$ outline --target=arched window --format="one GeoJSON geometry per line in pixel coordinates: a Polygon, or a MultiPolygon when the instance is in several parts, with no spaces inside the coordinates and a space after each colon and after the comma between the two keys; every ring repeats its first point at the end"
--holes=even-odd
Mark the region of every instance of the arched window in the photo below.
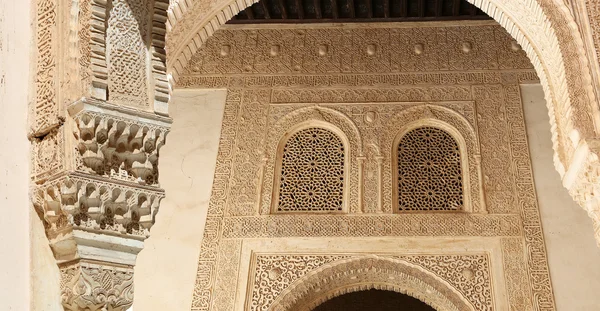
{"type": "Polygon", "coordinates": [[[449,211],[462,210],[464,205],[463,184],[463,178],[460,149],[456,140],[449,133],[435,127],[420,127],[407,132],[399,141],[397,152],[397,211],[420,211],[424,210],[437,211],[449,211]]]}
{"type": "Polygon", "coordinates": [[[333,212],[342,211],[344,193],[346,149],[344,143],[340,137],[330,130],[317,127],[310,127],[296,132],[288,138],[281,152],[278,197],[276,212],[303,212],[312,211],[333,212]]]}

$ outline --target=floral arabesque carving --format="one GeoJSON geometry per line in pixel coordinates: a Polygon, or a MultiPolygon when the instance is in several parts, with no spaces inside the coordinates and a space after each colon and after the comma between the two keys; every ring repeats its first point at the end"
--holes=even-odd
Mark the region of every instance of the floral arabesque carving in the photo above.
{"type": "MultiPolygon", "coordinates": [[[[232,309],[237,298],[229,289],[235,287],[238,281],[240,260],[240,246],[247,239],[266,239],[292,237],[309,237],[313,239],[326,239],[330,237],[450,236],[487,236],[493,239],[505,237],[515,241],[516,253],[511,248],[504,260],[507,269],[504,277],[507,283],[517,279],[516,291],[511,290],[507,298],[516,311],[539,305],[545,310],[554,310],[553,300],[541,230],[530,165],[518,83],[535,77],[529,72],[504,73],[466,74],[445,84],[412,88],[393,85],[397,76],[385,76],[380,78],[385,87],[355,88],[369,93],[381,100],[364,104],[355,102],[355,92],[339,87],[310,88],[302,83],[325,83],[336,79],[331,76],[303,79],[264,77],[224,78],[218,81],[231,81],[233,86],[246,86],[250,89],[231,88],[228,92],[215,179],[199,264],[193,304],[193,310],[232,309]],[[464,144],[477,148],[482,140],[482,161],[487,173],[494,174],[486,184],[495,198],[488,214],[479,213],[441,214],[316,215],[270,215],[234,217],[232,212],[241,207],[230,201],[232,190],[247,176],[257,181],[263,159],[253,155],[258,143],[268,144],[271,127],[281,118],[299,109],[313,110],[317,101],[330,99],[334,102],[321,103],[317,107],[341,113],[355,124],[362,140],[371,142],[373,134],[365,130],[370,127],[388,126],[387,122],[403,112],[430,106],[430,112],[421,110],[411,120],[435,117],[451,125],[465,140],[464,144]],[[438,106],[453,112],[461,123],[434,114],[438,106]],[[399,94],[411,102],[401,103],[388,102],[384,94],[399,94]],[[238,138],[254,132],[265,133],[248,141],[238,138]],[[452,100],[423,104],[422,98],[452,100]],[[312,94],[313,100],[308,96],[298,103],[296,94],[312,94]],[[261,97],[260,106],[255,97],[266,96],[271,95],[271,105],[266,105],[267,98],[261,97]],[[456,93],[445,91],[455,89],[456,82],[464,90],[456,93]],[[273,100],[275,92],[288,94],[273,100]],[[503,189],[513,181],[518,187],[503,189]],[[502,164],[498,173],[493,169],[496,164],[502,164]],[[330,97],[318,97],[324,93],[336,94],[330,97]],[[236,159],[247,158],[252,159],[242,163],[236,159]],[[227,277],[222,275],[222,271],[227,271],[227,277]],[[273,87],[285,84],[285,88],[273,87]]],[[[408,81],[454,76],[452,74],[414,75],[397,75],[408,81]]],[[[392,154],[393,139],[403,128],[391,128],[386,152],[392,154]]],[[[375,131],[379,140],[383,141],[382,131],[375,131]]],[[[350,85],[360,83],[351,76],[350,85]]],[[[277,147],[280,135],[272,143],[277,147]]]]}
{"type": "Polygon", "coordinates": [[[151,1],[141,0],[113,0],[107,20],[106,41],[108,76],[108,99],[113,103],[144,108],[149,105],[148,88],[148,62],[147,58],[148,52],[147,46],[149,29],[148,24],[150,20],[149,10],[151,1]]]}
{"type": "Polygon", "coordinates": [[[96,311],[102,311],[106,310],[117,311],[124,311],[131,307],[133,300],[133,271],[132,267],[123,267],[105,266],[92,263],[82,262],[60,268],[61,278],[61,298],[63,306],[66,311],[77,311],[81,310],[96,311]]]}
{"type": "MultiPolygon", "coordinates": [[[[589,67],[583,54],[584,46],[576,25],[564,3],[551,1],[491,0],[478,1],[469,0],[500,23],[520,45],[532,62],[544,87],[551,116],[552,129],[557,128],[553,136],[554,148],[556,153],[555,166],[562,176],[570,161],[570,156],[574,149],[569,137],[572,130],[576,129],[582,137],[594,137],[595,121],[599,115],[594,100],[589,67]]],[[[226,21],[252,3],[240,3],[229,0],[215,1],[197,0],[191,3],[184,1],[178,1],[172,5],[169,22],[170,32],[167,44],[173,52],[173,61],[169,71],[177,78],[189,68],[188,64],[196,53],[226,21]]]]}
{"type": "MultiPolygon", "coordinates": [[[[571,162],[575,157],[575,150],[591,143],[597,137],[600,115],[596,101],[585,46],[579,29],[565,2],[538,0],[531,1],[515,0],[468,0],[473,4],[484,11],[501,24],[519,44],[516,48],[526,53],[540,78],[546,96],[551,125],[555,167],[561,176],[570,175],[582,176],[578,172],[583,169],[581,161],[571,162]]],[[[252,3],[227,0],[216,1],[198,0],[192,2],[179,0],[171,4],[168,25],[170,30],[167,45],[173,53],[169,71],[177,79],[190,68],[189,64],[195,55],[208,40],[226,21],[252,3]]],[[[568,190],[575,197],[594,197],[594,193],[589,192],[589,187],[576,187],[595,182],[588,180],[577,183],[567,183],[574,187],[568,190]]],[[[578,201],[590,213],[597,213],[598,207],[591,208],[588,204],[578,201]]],[[[430,50],[429,41],[423,39],[425,50],[430,50]]],[[[586,157],[594,157],[591,153],[586,157]]]]}
{"type": "Polygon", "coordinates": [[[48,235],[52,237],[69,230],[76,228],[101,232],[109,232],[127,235],[127,234],[147,237],[159,207],[160,201],[164,196],[163,192],[159,190],[121,185],[106,179],[102,181],[79,175],[71,175],[48,182],[36,188],[34,198],[34,205],[41,211],[46,222],[48,235]]]}
{"type": "Polygon", "coordinates": [[[74,116],[77,128],[74,134],[77,141],[76,153],[76,169],[106,177],[127,181],[136,182],[145,185],[158,185],[158,168],[159,150],[165,143],[168,130],[168,124],[158,124],[147,122],[140,122],[135,120],[88,111],[83,111],[74,116]]]}
{"type": "Polygon", "coordinates": [[[277,311],[294,310],[310,310],[327,300],[345,293],[373,288],[396,291],[416,298],[428,304],[438,310],[475,310],[471,302],[462,294],[445,280],[433,273],[417,265],[403,260],[381,257],[373,256],[361,256],[330,262],[308,273],[291,284],[276,297],[269,310],[277,311]]]}
{"type": "MultiPolygon", "coordinates": [[[[353,287],[337,288],[328,284],[331,280],[318,284],[304,284],[317,269],[331,269],[340,272],[347,267],[348,261],[363,261],[369,257],[353,254],[312,255],[292,254],[284,255],[278,254],[267,255],[258,253],[254,258],[253,263],[254,271],[252,271],[251,280],[252,291],[248,291],[248,310],[276,310],[273,305],[274,301],[283,300],[282,293],[289,295],[296,295],[295,290],[289,287],[304,287],[318,286],[322,296],[311,305],[316,305],[335,296],[349,291],[366,289],[372,287],[396,290],[390,283],[390,278],[381,281],[389,284],[361,284],[353,287]]],[[[432,273],[447,282],[475,306],[475,310],[493,310],[492,303],[492,295],[491,274],[488,256],[479,254],[465,254],[461,255],[380,255],[374,258],[393,260],[416,265],[432,273]]],[[[368,267],[361,267],[365,273],[378,273],[377,268],[368,267]]],[[[354,278],[354,274],[350,272],[348,276],[341,277],[354,278]]],[[[311,280],[320,281],[317,277],[311,280]]],[[[351,267],[359,267],[358,263],[351,267]]],[[[354,279],[359,283],[358,277],[354,279]]]]}

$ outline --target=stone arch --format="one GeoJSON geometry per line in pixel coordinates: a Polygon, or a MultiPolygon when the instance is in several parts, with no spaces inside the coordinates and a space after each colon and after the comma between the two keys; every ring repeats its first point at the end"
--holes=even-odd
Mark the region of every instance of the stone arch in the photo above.
{"type": "Polygon", "coordinates": [[[411,107],[397,114],[386,123],[387,130],[382,140],[384,153],[383,170],[383,190],[386,209],[389,213],[395,204],[391,198],[395,198],[393,186],[394,182],[394,168],[395,154],[399,138],[412,129],[423,126],[431,126],[439,128],[449,133],[457,142],[461,150],[465,201],[465,211],[481,213],[487,213],[484,198],[480,157],[479,140],[475,130],[468,120],[458,113],[448,108],[436,105],[426,104],[411,107]]]}
{"type": "MultiPolygon", "coordinates": [[[[594,146],[600,126],[600,112],[596,102],[589,65],[585,53],[585,47],[577,26],[566,4],[561,1],[533,0],[467,0],[501,24],[520,45],[532,62],[544,89],[551,125],[555,167],[563,179],[563,183],[574,199],[589,212],[595,222],[596,235],[600,237],[600,218],[591,205],[596,181],[600,178],[599,161],[594,146]]],[[[233,16],[257,1],[251,0],[238,1],[230,0],[209,1],[205,0],[177,0],[170,3],[167,24],[168,35],[167,47],[170,52],[169,57],[168,70],[175,81],[185,68],[190,59],[209,37],[233,16]]]]}
{"type": "Polygon", "coordinates": [[[308,311],[330,299],[347,293],[370,289],[379,289],[393,291],[408,295],[424,302],[437,310],[459,311],[475,311],[474,307],[460,292],[447,282],[438,276],[416,265],[400,260],[371,255],[362,257],[339,260],[325,265],[311,272],[289,285],[274,301],[269,310],[276,311],[285,311],[289,310],[308,311]]]}
{"type": "Polygon", "coordinates": [[[312,124],[319,125],[332,129],[340,135],[348,147],[347,160],[347,172],[345,202],[346,210],[351,213],[359,210],[358,199],[359,179],[358,158],[363,154],[362,145],[363,145],[362,138],[355,123],[344,114],[334,109],[317,106],[311,106],[297,109],[289,113],[282,117],[269,127],[266,144],[263,153],[263,175],[260,193],[261,197],[259,201],[260,206],[259,210],[260,214],[269,214],[271,210],[274,190],[274,180],[276,172],[276,157],[282,138],[289,137],[289,134],[302,127],[312,124]]]}

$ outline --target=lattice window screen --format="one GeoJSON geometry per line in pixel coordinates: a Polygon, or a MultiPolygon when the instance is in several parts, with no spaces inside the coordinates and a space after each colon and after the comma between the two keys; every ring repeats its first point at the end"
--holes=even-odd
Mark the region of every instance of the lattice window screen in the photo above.
{"type": "Polygon", "coordinates": [[[463,209],[463,185],[461,165],[461,156],[458,145],[454,138],[444,131],[433,127],[420,127],[409,132],[401,138],[398,147],[398,210],[403,211],[438,210],[449,211],[463,209]]]}
{"type": "Polygon", "coordinates": [[[279,198],[277,211],[284,212],[331,211],[342,211],[343,205],[343,193],[345,178],[345,147],[340,137],[328,130],[321,128],[309,128],[297,132],[288,139],[284,147],[281,160],[281,169],[279,189],[279,198]]]}

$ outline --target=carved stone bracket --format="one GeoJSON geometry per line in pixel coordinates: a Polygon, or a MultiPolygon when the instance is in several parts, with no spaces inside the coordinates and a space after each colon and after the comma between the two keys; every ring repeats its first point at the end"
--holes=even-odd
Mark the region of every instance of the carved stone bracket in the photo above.
{"type": "Polygon", "coordinates": [[[50,245],[61,272],[61,292],[64,310],[127,310],[133,302],[133,268],[136,258],[149,234],[164,194],[158,183],[158,162],[160,149],[164,144],[172,119],[136,109],[118,106],[95,99],[84,98],[67,107],[71,118],[67,118],[62,126],[40,139],[34,140],[34,148],[40,168],[34,170],[32,177],[36,182],[32,190],[33,205],[44,222],[50,245]]]}
{"type": "Polygon", "coordinates": [[[160,201],[164,196],[164,191],[147,187],[134,187],[114,182],[104,178],[92,178],[76,172],[45,183],[37,188],[34,197],[34,203],[43,216],[46,222],[48,235],[51,239],[74,228],[93,231],[104,234],[131,235],[143,238],[147,237],[158,209],[160,201]]]}
{"type": "Polygon", "coordinates": [[[70,106],[69,110],[73,116],[75,123],[73,131],[76,141],[75,169],[87,173],[125,181],[136,182],[143,185],[158,186],[158,167],[159,149],[164,145],[171,119],[152,114],[136,112],[136,115],[131,115],[119,107],[97,102],[81,101],[70,106]]]}

